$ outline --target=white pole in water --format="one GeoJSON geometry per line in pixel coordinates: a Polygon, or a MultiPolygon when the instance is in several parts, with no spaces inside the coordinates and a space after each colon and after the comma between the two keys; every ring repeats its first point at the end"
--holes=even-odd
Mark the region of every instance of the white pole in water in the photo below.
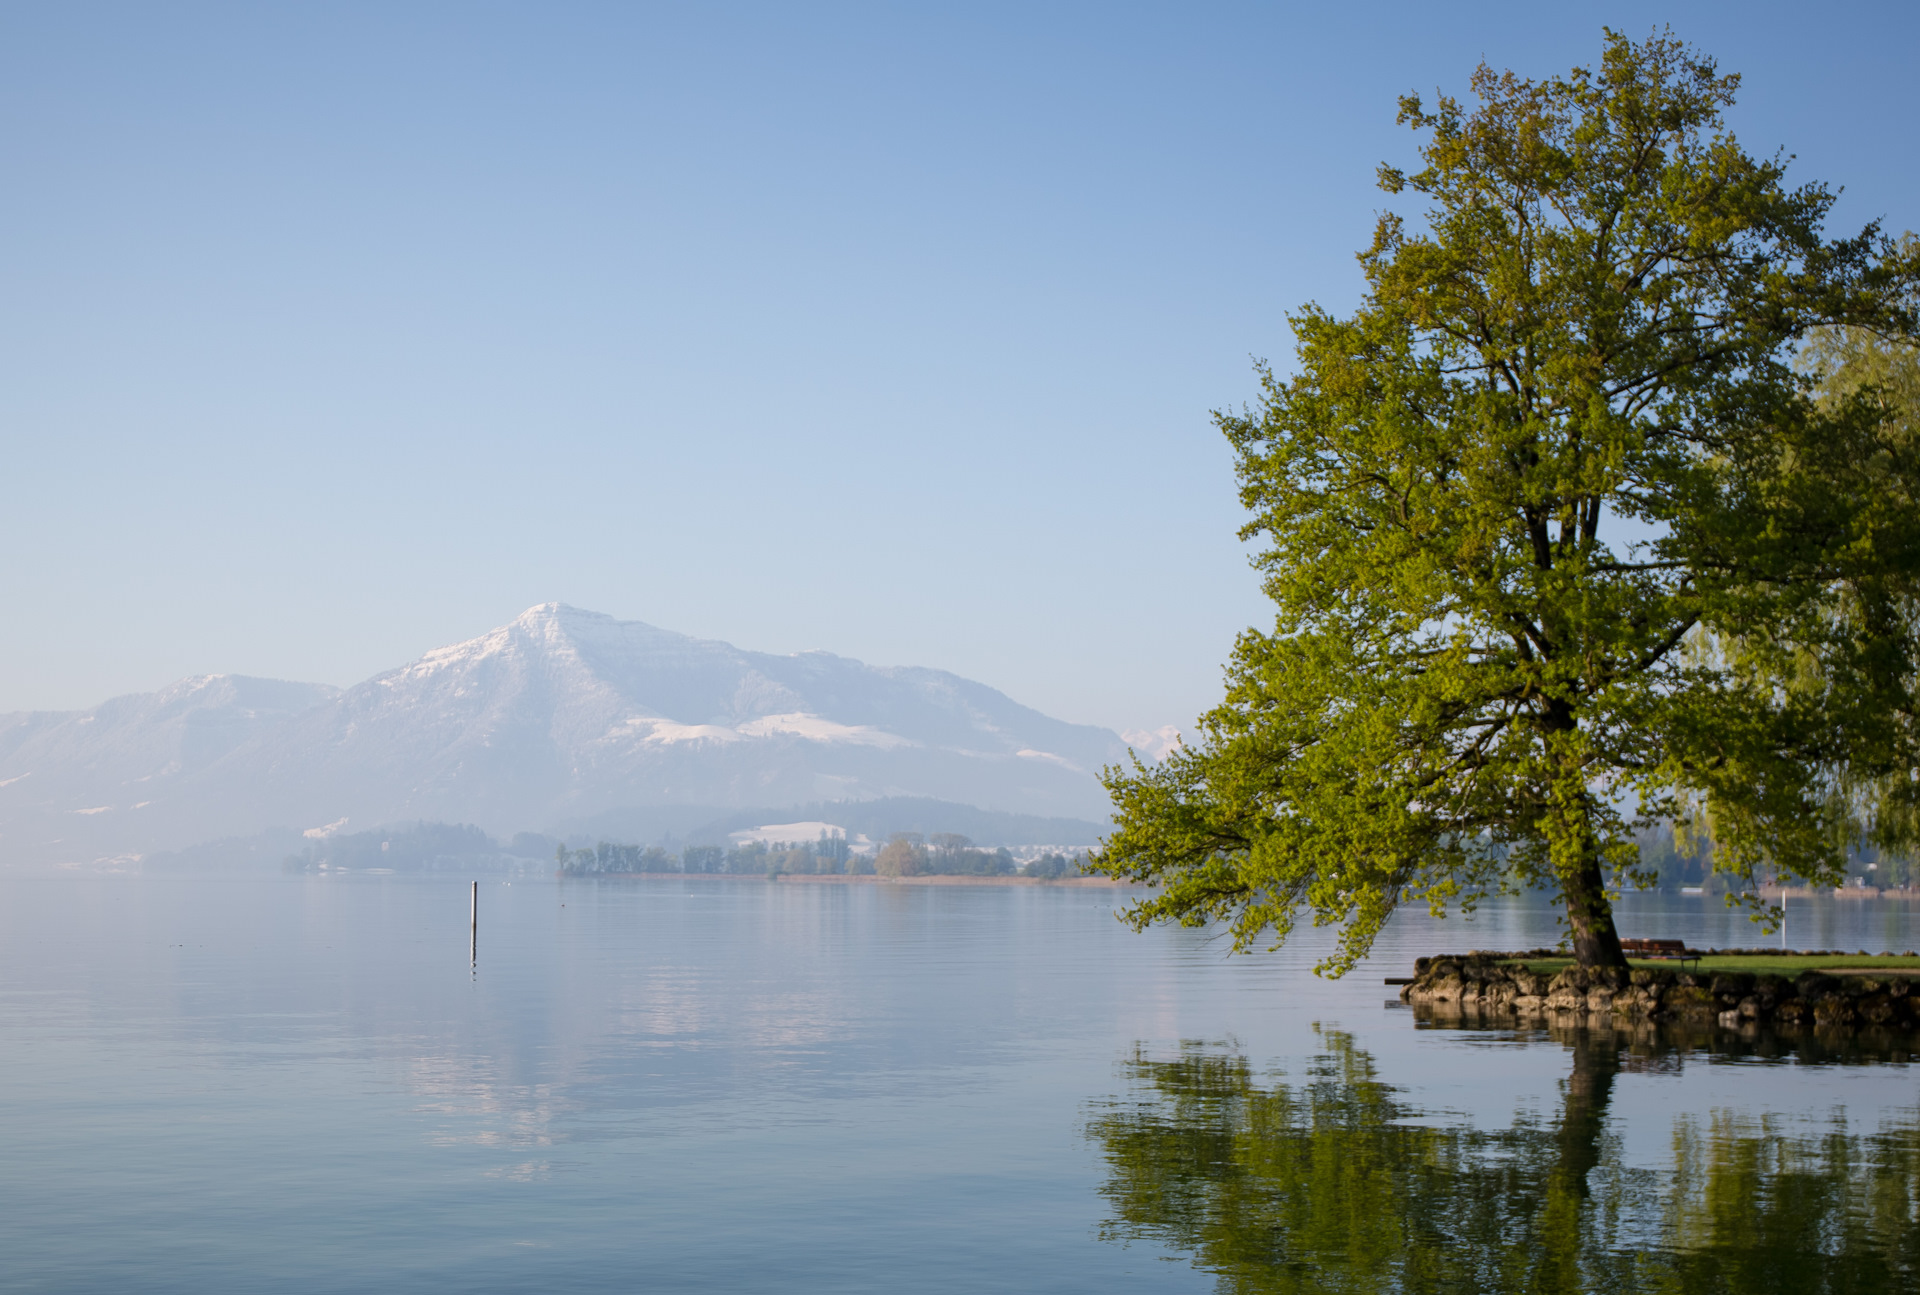
{"type": "Polygon", "coordinates": [[[470,963],[477,963],[477,880],[471,886],[470,929],[470,963]]]}
{"type": "Polygon", "coordinates": [[[1788,897],[1786,884],[1783,879],[1782,886],[1782,917],[1780,926],[1781,940],[1781,950],[1786,950],[1787,902],[1788,897]]]}

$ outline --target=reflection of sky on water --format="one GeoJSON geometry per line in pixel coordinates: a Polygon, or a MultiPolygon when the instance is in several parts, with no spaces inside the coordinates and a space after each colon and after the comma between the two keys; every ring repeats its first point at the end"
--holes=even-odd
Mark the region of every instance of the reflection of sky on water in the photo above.
{"type": "MultiPolygon", "coordinates": [[[[1086,1103],[1112,1091],[1124,1057],[1176,1052],[1184,1039],[1230,1040],[1262,1071],[1301,1074],[1323,1028],[1349,1031],[1413,1107],[1486,1129],[1556,1116],[1568,1074],[1565,1046],[1509,1033],[1422,1029],[1379,982],[1422,952],[1551,942],[1550,913],[1496,905],[1472,923],[1397,918],[1374,963],[1336,984],[1311,979],[1317,934],[1281,953],[1234,959],[1208,932],[1128,933],[1112,919],[1113,892],[1071,889],[832,887],[713,881],[482,884],[479,968],[467,967],[465,885],[392,877],[224,881],[7,881],[0,891],[0,1246],[57,1289],[131,1275],[130,1288],[243,1289],[242,1273],[277,1273],[289,1289],[331,1289],[402,1266],[418,1289],[534,1289],[562,1278],[791,1289],[970,1289],[1007,1280],[1065,1290],[1205,1290],[1210,1277],[1098,1242],[1100,1161],[1081,1135],[1086,1103]]],[[[1916,1100],[1908,1068],[1725,1064],[1691,1055],[1615,1079],[1607,1128],[1624,1164],[1658,1171],[1671,1161],[1674,1120],[1732,1113],[1869,1126],[1916,1100]]],[[[1760,938],[1714,900],[1629,898],[1629,933],[1751,945],[1760,938]]],[[[1828,900],[1798,914],[1826,947],[1909,947],[1910,909],[1828,900]]]]}

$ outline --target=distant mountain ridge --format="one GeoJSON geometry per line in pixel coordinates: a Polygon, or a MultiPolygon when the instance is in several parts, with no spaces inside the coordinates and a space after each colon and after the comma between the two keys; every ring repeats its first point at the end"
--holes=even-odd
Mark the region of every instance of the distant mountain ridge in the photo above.
{"type": "Polygon", "coordinates": [[[185,680],[157,693],[117,698],[90,711],[0,715],[0,865],[87,862],[275,828],[422,820],[474,823],[495,834],[549,829],[650,806],[699,806],[711,809],[921,796],[1040,817],[1106,818],[1097,771],[1125,756],[1126,746],[1112,731],[1054,720],[984,685],[936,669],[875,667],[824,652],[766,655],[549,602],[480,637],[440,649],[346,690],[225,675],[185,680]]]}

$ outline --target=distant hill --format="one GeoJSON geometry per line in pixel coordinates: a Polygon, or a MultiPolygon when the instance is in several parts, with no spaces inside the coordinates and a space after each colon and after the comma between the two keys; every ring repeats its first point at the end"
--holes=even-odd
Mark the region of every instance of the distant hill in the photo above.
{"type": "MultiPolygon", "coordinates": [[[[347,689],[226,676],[189,679],[157,693],[118,698],[90,711],[0,715],[0,866],[87,863],[264,832],[419,821],[471,823],[499,837],[530,830],[565,835],[604,822],[654,820],[679,837],[735,814],[805,817],[830,804],[841,822],[848,802],[887,801],[1060,820],[1105,821],[1106,798],[1095,776],[1102,765],[1123,759],[1127,747],[1113,731],[1054,720],[986,686],[936,669],[875,667],[825,652],[767,655],[555,604],[539,605],[503,627],[347,689]]],[[[941,826],[988,842],[1006,837],[1000,828],[941,826]]],[[[876,826],[893,811],[874,808],[876,826]]]]}
{"type": "Polygon", "coordinates": [[[156,693],[122,696],[85,712],[22,712],[0,715],[0,866],[91,862],[270,826],[245,813],[223,818],[216,792],[235,753],[251,748],[298,717],[339,698],[340,689],[324,685],[216,675],[184,679],[156,693]]]}
{"type": "Polygon", "coordinates": [[[315,835],[280,828],[242,837],[220,838],[176,851],[160,851],[142,857],[136,871],[154,875],[203,875],[208,873],[310,871],[317,862],[339,869],[409,872],[457,870],[461,872],[552,871],[557,839],[524,833],[508,841],[496,841],[473,825],[419,822],[386,825],[364,832],[315,835]]]}

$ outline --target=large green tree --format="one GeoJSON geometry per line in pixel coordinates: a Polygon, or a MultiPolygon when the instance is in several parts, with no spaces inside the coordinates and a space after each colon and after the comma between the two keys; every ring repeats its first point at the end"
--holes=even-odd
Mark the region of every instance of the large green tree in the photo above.
{"type": "MultiPolygon", "coordinates": [[[[1911,336],[1889,335],[1855,325],[1816,330],[1797,356],[1801,369],[1815,380],[1814,393],[1822,408],[1839,414],[1855,402],[1866,406],[1870,418],[1877,412],[1885,441],[1899,452],[1868,461],[1868,488],[1881,509],[1909,507],[1920,482],[1902,468],[1920,455],[1920,344],[1911,336]]],[[[1835,780],[1829,795],[1840,815],[1852,814],[1849,835],[1880,851],[1881,880],[1911,879],[1915,862],[1913,844],[1920,836],[1920,790],[1914,782],[1920,770],[1894,763],[1890,767],[1850,769],[1835,780]]],[[[1790,686],[1809,664],[1795,660],[1790,670],[1776,671],[1776,678],[1790,686]]],[[[1920,252],[1920,241],[1910,232],[1901,239],[1901,251],[1910,257],[1920,252]]],[[[1848,603],[1841,610],[1864,627],[1861,607],[1848,603]]]]}
{"type": "Polygon", "coordinates": [[[1200,739],[1162,764],[1109,770],[1117,825],[1089,869],[1161,887],[1128,913],[1133,923],[1226,921],[1239,948],[1286,939],[1301,912],[1342,929],[1328,972],[1351,967],[1399,904],[1466,905],[1503,885],[1546,886],[1563,900],[1572,947],[1588,965],[1622,961],[1609,898],[1637,867],[1634,830],[1672,820],[1711,830],[1717,869],[1833,880],[1853,839],[1898,828],[1916,767],[1920,462],[1900,430],[1898,394],[1869,383],[1835,394],[1797,356],[1824,329],[1909,344],[1920,256],[1871,227],[1839,241],[1822,232],[1834,195],[1821,185],[1787,186],[1784,160],[1750,157],[1722,125],[1739,81],[1668,35],[1637,43],[1608,32],[1601,66],[1538,82],[1482,67],[1472,79],[1477,104],[1403,98],[1399,118],[1423,136],[1418,170],[1380,169],[1382,188],[1417,200],[1418,213],[1382,216],[1361,261],[1367,292],[1347,318],[1310,306],[1291,316],[1298,366],[1290,378],[1263,368],[1258,406],[1215,416],[1232,445],[1275,627],[1237,640],[1223,703],[1202,719],[1200,739]]]}

